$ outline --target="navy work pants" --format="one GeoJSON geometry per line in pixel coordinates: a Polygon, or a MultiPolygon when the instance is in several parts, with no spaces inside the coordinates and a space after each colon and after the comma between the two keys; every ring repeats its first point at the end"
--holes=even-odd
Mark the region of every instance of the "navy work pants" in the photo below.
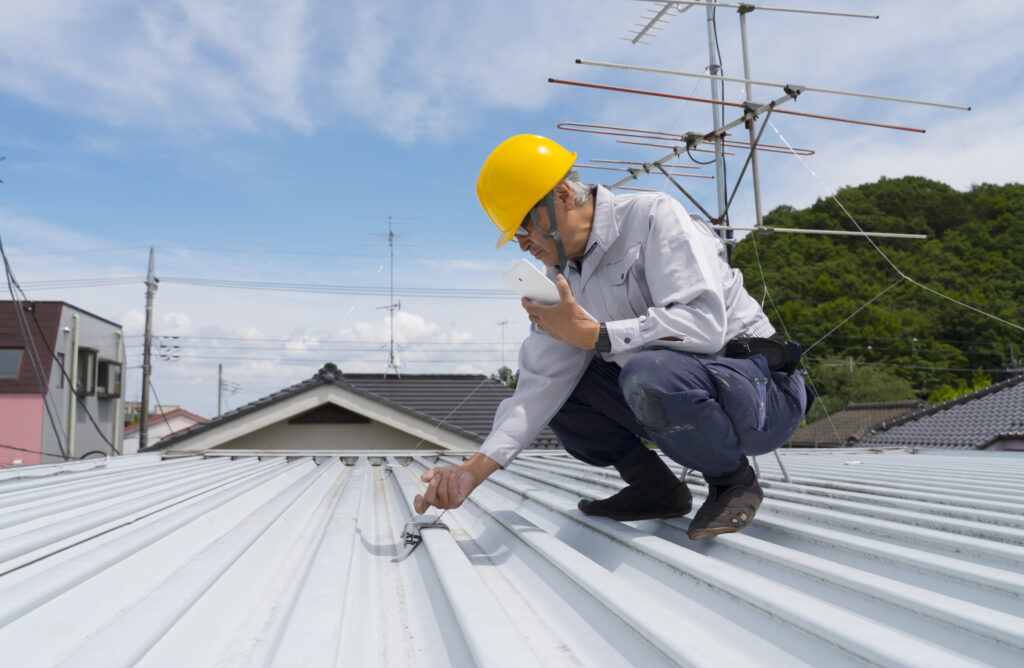
{"type": "Polygon", "coordinates": [[[803,379],[798,373],[771,372],[760,354],[746,360],[707,355],[697,355],[662,349],[643,351],[630,358],[622,368],[596,355],[572,394],[548,425],[573,457],[596,466],[614,465],[638,445],[638,437],[652,440],[671,460],[712,477],[735,471],[742,455],[761,455],[775,450],[788,440],[801,422],[808,402],[803,379]]]}

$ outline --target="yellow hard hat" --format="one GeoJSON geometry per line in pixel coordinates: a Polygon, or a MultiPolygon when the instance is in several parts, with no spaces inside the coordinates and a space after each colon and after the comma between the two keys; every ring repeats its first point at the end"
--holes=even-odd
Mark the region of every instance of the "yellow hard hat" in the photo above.
{"type": "Polygon", "coordinates": [[[497,249],[509,241],[523,222],[530,210],[564,177],[575,162],[576,153],[570,152],[552,140],[538,135],[520,134],[506,140],[493,150],[481,168],[476,187],[478,198],[485,212],[500,232],[497,249]]]}

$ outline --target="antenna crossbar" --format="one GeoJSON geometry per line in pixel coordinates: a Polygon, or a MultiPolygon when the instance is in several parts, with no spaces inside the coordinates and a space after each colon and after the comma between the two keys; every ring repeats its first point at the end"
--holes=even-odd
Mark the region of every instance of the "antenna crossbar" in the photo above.
{"type": "MultiPolygon", "coordinates": [[[[878,19],[879,15],[834,12],[821,10],[813,10],[759,6],[752,5],[748,3],[737,4],[729,3],[709,2],[705,0],[675,0],[670,4],[685,5],[687,9],[691,6],[709,6],[731,8],[735,8],[742,12],[748,12],[756,10],[818,15],[851,18],[878,19]]],[[[683,11],[682,7],[677,7],[678,11],[683,11]]],[[[649,0],[637,0],[648,2],[649,0]]]]}
{"type": "MultiPolygon", "coordinates": [[[[676,132],[655,131],[631,128],[570,122],[560,122],[556,127],[562,130],[587,133],[667,141],[678,140],[683,140],[684,136],[676,132]]],[[[800,155],[805,157],[814,155],[815,151],[803,148],[792,148],[784,146],[759,143],[756,148],[760,151],[800,155]]],[[[738,140],[723,140],[723,145],[733,148],[749,149],[750,143],[738,140]]],[[[665,148],[674,148],[666,144],[640,144],[642,145],[665,148]]],[[[692,166],[674,165],[678,167],[696,169],[692,166]]],[[[693,149],[708,152],[707,149],[693,149]]],[[[603,162],[598,159],[591,162],[603,162]]],[[[620,142],[624,143],[640,143],[638,142],[620,142]]]]}
{"type": "MultiPolygon", "coordinates": [[[[660,165],[653,165],[653,163],[638,163],[632,163],[639,166],[635,167],[614,167],[598,165],[580,164],[573,165],[577,168],[582,168],[612,171],[625,172],[635,175],[648,172],[651,166],[660,167],[660,165]]],[[[670,175],[691,178],[712,179],[713,177],[708,175],[674,172],[666,172],[670,175]]]]}
{"type": "MultiPolygon", "coordinates": [[[[682,100],[713,104],[717,105],[742,108],[745,104],[717,100],[635,89],[607,85],[548,78],[549,83],[570,85],[605,90],[682,100]]],[[[774,113],[811,118],[904,131],[924,133],[924,129],[837,117],[790,110],[777,109],[774,113]]]]}
{"type": "MultiPolygon", "coordinates": [[[[577,64],[652,73],[656,73],[695,78],[785,88],[788,84],[733,77],[695,73],[649,67],[576,59],[577,64]]],[[[964,106],[902,98],[846,91],[805,86],[799,86],[805,91],[870,99],[928,106],[966,111],[970,110],[970,106],[964,106]]]]}
{"type": "MultiPolygon", "coordinates": [[[[691,145],[719,138],[724,137],[730,129],[744,123],[751,122],[764,112],[772,111],[779,105],[786,101],[795,99],[800,93],[800,89],[789,89],[786,94],[768,103],[759,106],[749,105],[743,116],[708,133],[702,135],[695,133],[688,135],[686,139],[687,145],[691,145]]],[[[644,164],[643,168],[635,168],[631,170],[631,176],[621,180],[608,188],[613,189],[635,179],[642,173],[649,173],[653,169],[660,169],[663,164],[677,157],[686,150],[687,146],[678,146],[673,149],[671,153],[651,163],[644,164]]]]}
{"type": "Polygon", "coordinates": [[[761,226],[753,227],[742,227],[718,225],[711,225],[713,229],[720,230],[747,231],[761,233],[790,233],[813,234],[843,236],[899,238],[906,239],[928,239],[927,235],[921,234],[899,233],[870,232],[793,228],[788,228],[761,226]]]}

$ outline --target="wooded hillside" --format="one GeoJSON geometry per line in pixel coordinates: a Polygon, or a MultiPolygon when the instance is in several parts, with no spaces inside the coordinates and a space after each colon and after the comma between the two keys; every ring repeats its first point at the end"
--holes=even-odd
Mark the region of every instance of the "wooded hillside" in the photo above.
{"type": "MultiPolygon", "coordinates": [[[[773,304],[767,300],[764,307],[778,330],[808,347],[881,291],[896,284],[807,353],[812,379],[827,399],[830,412],[850,401],[884,401],[933,395],[938,389],[946,395],[988,379],[998,381],[1023,368],[1024,332],[960,306],[905,280],[865,238],[779,233],[749,235],[733,249],[732,263],[743,270],[746,287],[755,298],[762,299],[766,282],[773,304]]],[[[836,196],[865,231],[927,233],[928,240],[874,239],[880,250],[908,277],[953,298],[1014,323],[1024,324],[1024,184],[980,185],[963,192],[921,177],[907,177],[842,189],[836,196]]],[[[780,206],[765,217],[766,227],[856,230],[837,202],[828,198],[802,210],[780,206]]]]}

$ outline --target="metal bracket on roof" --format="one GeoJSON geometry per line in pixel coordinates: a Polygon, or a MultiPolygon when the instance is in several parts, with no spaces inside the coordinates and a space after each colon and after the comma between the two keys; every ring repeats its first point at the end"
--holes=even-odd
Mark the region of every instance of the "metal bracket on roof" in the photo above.
{"type": "Polygon", "coordinates": [[[438,519],[431,522],[409,522],[405,524],[402,534],[403,544],[409,548],[405,553],[392,559],[393,563],[402,561],[410,555],[422,542],[422,538],[421,531],[425,529],[443,529],[450,532],[450,528],[438,519]]]}

